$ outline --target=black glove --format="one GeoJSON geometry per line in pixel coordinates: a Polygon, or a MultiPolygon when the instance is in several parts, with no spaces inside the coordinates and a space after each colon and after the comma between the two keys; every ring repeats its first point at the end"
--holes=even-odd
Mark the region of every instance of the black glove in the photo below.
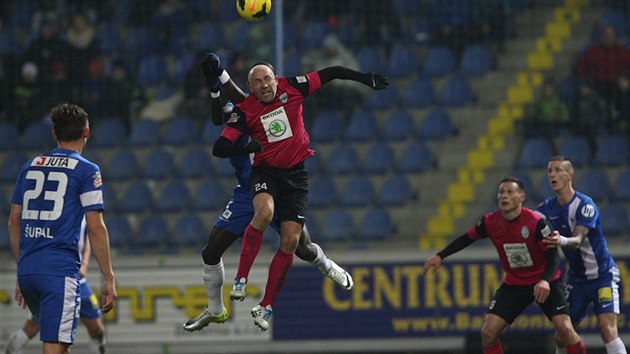
{"type": "Polygon", "coordinates": [[[371,76],[371,82],[370,87],[375,90],[381,90],[387,88],[390,84],[389,79],[385,76],[381,74],[377,73],[372,73],[371,76]]]}
{"type": "Polygon", "coordinates": [[[244,150],[248,153],[262,152],[263,150],[263,146],[259,140],[251,140],[244,148],[244,150]]]}
{"type": "Polygon", "coordinates": [[[205,78],[209,88],[214,87],[218,81],[218,77],[222,74],[224,70],[221,65],[219,56],[211,52],[207,52],[204,58],[200,64],[205,78]]]}

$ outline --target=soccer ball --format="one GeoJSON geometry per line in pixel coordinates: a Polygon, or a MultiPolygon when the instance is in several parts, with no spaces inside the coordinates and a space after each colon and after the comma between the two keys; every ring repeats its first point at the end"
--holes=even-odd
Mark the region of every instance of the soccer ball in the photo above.
{"type": "Polygon", "coordinates": [[[271,0],[236,0],[236,7],[238,12],[240,16],[246,20],[251,21],[258,21],[262,19],[267,16],[270,12],[271,8],[271,0]]]}

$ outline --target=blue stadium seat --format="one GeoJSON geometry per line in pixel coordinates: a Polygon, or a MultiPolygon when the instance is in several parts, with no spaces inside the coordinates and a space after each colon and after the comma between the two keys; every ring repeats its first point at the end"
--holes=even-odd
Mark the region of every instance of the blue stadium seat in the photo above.
{"type": "Polygon", "coordinates": [[[420,1],[414,0],[393,0],[392,4],[394,12],[398,16],[402,17],[409,16],[422,15],[426,14],[426,4],[420,1]]]}
{"type": "Polygon", "coordinates": [[[516,168],[538,168],[547,167],[548,159],[554,154],[552,143],[547,139],[540,137],[534,137],[525,141],[524,145],[519,154],[516,164],[516,168]]]}
{"type": "Polygon", "coordinates": [[[559,154],[566,157],[570,159],[572,163],[575,167],[581,167],[590,165],[592,160],[593,154],[591,147],[587,139],[583,136],[569,136],[562,142],[558,150],[559,154]]]}
{"type": "Polygon", "coordinates": [[[130,240],[134,238],[134,233],[131,225],[126,215],[122,214],[117,214],[111,215],[107,214],[106,219],[106,223],[108,231],[110,244],[112,248],[123,249],[129,246],[130,240]]]}
{"type": "Polygon", "coordinates": [[[2,167],[0,170],[0,182],[11,183],[15,183],[22,167],[30,158],[26,156],[21,153],[12,153],[10,154],[6,154],[4,159],[2,163],[2,167]]]}
{"type": "Polygon", "coordinates": [[[196,178],[207,177],[211,175],[213,171],[213,166],[211,158],[207,148],[203,147],[193,147],[186,151],[180,160],[178,169],[177,170],[178,177],[189,178],[196,178]]]}
{"type": "Polygon", "coordinates": [[[137,81],[140,85],[146,88],[155,86],[166,83],[170,78],[168,66],[164,57],[160,55],[150,55],[141,59],[139,63],[137,81]]]}
{"type": "Polygon", "coordinates": [[[376,205],[383,207],[384,206],[401,206],[405,204],[414,197],[414,193],[413,188],[408,178],[403,175],[393,175],[384,181],[384,182],[377,194],[376,205]]]}
{"type": "Polygon", "coordinates": [[[418,61],[415,51],[409,46],[400,45],[402,46],[395,46],[390,55],[386,64],[386,75],[392,78],[397,78],[406,77],[418,70],[418,61]]]}
{"type": "Polygon", "coordinates": [[[305,168],[308,173],[310,177],[319,175],[322,171],[323,170],[322,163],[320,156],[317,152],[315,155],[311,156],[305,160],[304,165],[305,163],[305,168]]]}
{"type": "Polygon", "coordinates": [[[352,215],[348,210],[336,208],[329,211],[325,217],[321,229],[321,235],[317,238],[326,241],[346,241],[352,239],[355,233],[355,223],[352,215]]]}
{"type": "Polygon", "coordinates": [[[214,167],[215,167],[214,172],[215,176],[224,177],[234,177],[235,175],[235,170],[230,161],[228,158],[221,158],[217,160],[216,161],[214,167]]]}
{"type": "Polygon", "coordinates": [[[167,212],[186,211],[191,205],[191,197],[190,192],[186,184],[181,181],[172,181],[164,186],[157,199],[156,209],[161,212],[167,212]]]}
{"type": "Polygon", "coordinates": [[[165,179],[174,176],[176,166],[173,155],[168,151],[160,149],[151,152],[144,161],[143,176],[144,178],[153,179],[165,179]]]}
{"type": "Polygon", "coordinates": [[[32,123],[27,126],[26,129],[22,135],[21,143],[21,147],[25,149],[52,149],[57,145],[52,135],[52,127],[50,123],[41,120],[32,123]]]}
{"type": "MultiPolygon", "coordinates": [[[[225,42],[225,34],[223,30],[223,26],[219,23],[213,22],[204,24],[199,30],[196,35],[195,43],[197,48],[203,49],[207,49],[214,48],[215,51],[223,47],[225,42]]],[[[240,34],[246,37],[244,33],[240,34]]],[[[236,9],[231,9],[234,11],[236,9]]]]}
{"type": "Polygon", "coordinates": [[[102,188],[104,206],[108,212],[115,212],[119,207],[119,201],[115,189],[115,185],[111,185],[107,184],[102,188]]]}
{"type": "Polygon", "coordinates": [[[604,234],[608,237],[618,237],[624,235],[628,235],[630,224],[627,210],[623,204],[616,203],[606,204],[606,206],[600,210],[601,223],[604,234]]]}
{"type": "Polygon", "coordinates": [[[380,53],[376,47],[361,47],[356,53],[356,58],[358,62],[359,66],[359,70],[366,72],[382,72],[382,63],[380,53]]]}
{"type": "Polygon", "coordinates": [[[345,130],[344,135],[344,141],[351,142],[363,142],[377,139],[379,135],[379,126],[375,115],[369,111],[361,111],[353,114],[350,118],[348,125],[345,130]]]}
{"type": "Polygon", "coordinates": [[[300,43],[303,50],[306,50],[316,48],[321,48],[324,39],[330,32],[330,27],[327,22],[314,20],[307,23],[303,33],[302,34],[300,43]]]}
{"type": "Polygon", "coordinates": [[[395,110],[392,114],[384,126],[382,136],[385,141],[399,141],[408,139],[414,137],[417,129],[415,121],[408,111],[404,110],[395,110]]]}
{"type": "Polygon", "coordinates": [[[571,107],[574,103],[576,99],[578,93],[579,83],[578,79],[574,75],[570,75],[565,78],[560,82],[559,90],[558,92],[561,99],[571,107]]]}
{"type": "Polygon", "coordinates": [[[12,149],[15,149],[19,147],[19,133],[17,127],[14,123],[5,121],[0,123],[0,151],[12,149]]]}
{"type": "Polygon", "coordinates": [[[404,108],[420,108],[428,106],[434,103],[435,93],[432,84],[430,80],[425,78],[421,78],[416,80],[410,84],[405,93],[401,103],[404,108]]]}
{"type": "Polygon", "coordinates": [[[90,144],[97,147],[119,147],[124,145],[127,141],[127,129],[121,119],[113,117],[106,118],[98,122],[95,126],[94,130],[91,135],[90,144]]]}
{"type": "Polygon", "coordinates": [[[404,173],[418,173],[427,171],[435,166],[435,159],[432,152],[426,143],[422,142],[416,142],[407,146],[404,150],[397,164],[397,171],[404,173]]]}
{"type": "Polygon", "coordinates": [[[369,174],[385,174],[393,171],[395,164],[395,156],[392,148],[388,144],[377,142],[370,147],[366,153],[360,168],[361,172],[369,174]]]}
{"type": "Polygon", "coordinates": [[[420,139],[433,140],[442,140],[449,137],[455,133],[455,129],[451,121],[450,116],[447,111],[441,109],[437,109],[428,113],[420,125],[418,136],[420,139]]]}
{"type": "Polygon", "coordinates": [[[474,44],[466,47],[463,51],[459,66],[459,73],[467,77],[476,77],[483,76],[492,69],[494,65],[492,55],[486,46],[479,44],[474,44]]]}
{"type": "Polygon", "coordinates": [[[198,123],[193,119],[189,117],[176,117],[168,123],[162,142],[163,144],[182,146],[180,145],[194,144],[198,143],[200,136],[198,123]]]}
{"type": "Polygon", "coordinates": [[[370,110],[381,110],[393,108],[398,106],[401,99],[397,88],[394,83],[390,83],[390,86],[384,90],[372,91],[366,99],[364,103],[364,108],[370,110]]]}
{"type": "Polygon", "coordinates": [[[124,50],[125,48],[125,55],[128,55],[139,62],[144,56],[156,55],[160,53],[161,47],[158,34],[154,30],[147,26],[142,25],[140,26],[131,27],[128,31],[125,37],[124,50]]]}
{"type": "Polygon", "coordinates": [[[293,52],[284,57],[283,66],[284,66],[283,71],[283,76],[293,76],[297,75],[302,74],[302,61],[304,56],[303,52],[293,52]]]}
{"type": "Polygon", "coordinates": [[[201,211],[208,210],[213,210],[225,207],[228,201],[228,189],[219,181],[213,180],[211,181],[206,181],[199,185],[194,195],[193,206],[196,209],[201,211]]]}
{"type": "Polygon", "coordinates": [[[151,251],[157,248],[165,248],[172,245],[170,237],[170,229],[166,219],[162,216],[157,214],[153,214],[145,217],[140,223],[137,234],[132,240],[132,246],[145,250],[144,248],[150,248],[146,251],[151,251]]]}
{"type": "Polygon", "coordinates": [[[611,199],[622,202],[626,202],[630,201],[630,169],[626,169],[619,173],[614,183],[613,188],[611,192],[611,199]]]}
{"type": "Polygon", "coordinates": [[[103,169],[103,174],[106,179],[130,179],[138,177],[140,172],[140,165],[138,159],[133,151],[124,149],[117,152],[113,155],[108,164],[106,169],[103,169]]]}
{"type": "Polygon", "coordinates": [[[329,207],[336,203],[337,199],[337,188],[335,182],[331,177],[325,176],[320,176],[309,183],[309,187],[308,200],[309,207],[320,208],[324,208],[329,207]]]}
{"type": "Polygon", "coordinates": [[[196,61],[196,56],[185,53],[182,53],[182,55],[178,56],[174,65],[173,72],[172,77],[173,75],[173,81],[179,85],[183,84],[184,78],[185,80],[186,75],[193,66],[197,64],[196,61]]]}
{"type": "Polygon", "coordinates": [[[467,80],[463,77],[454,77],[447,82],[441,94],[440,103],[445,106],[450,107],[460,107],[465,105],[472,101],[474,97],[474,94],[470,85],[467,80]]]}
{"type": "Polygon", "coordinates": [[[323,112],[315,116],[312,127],[309,132],[310,137],[312,142],[332,142],[336,141],[340,138],[343,131],[341,118],[340,118],[335,114],[331,112],[323,112]]]}
{"type": "Polygon", "coordinates": [[[622,136],[607,136],[598,144],[593,162],[594,165],[599,166],[620,166],[629,163],[630,151],[626,138],[622,136]]]}
{"type": "Polygon", "coordinates": [[[380,209],[373,209],[367,212],[363,217],[358,228],[357,239],[360,241],[379,241],[387,239],[395,231],[395,227],[387,209],[378,208],[380,209]]]}
{"type": "Polygon", "coordinates": [[[220,136],[224,126],[220,126],[214,125],[209,119],[204,125],[202,129],[201,143],[205,145],[211,146],[220,136]]]}
{"type": "Polygon", "coordinates": [[[607,173],[601,170],[592,170],[588,171],[582,175],[578,184],[576,187],[578,191],[580,191],[588,195],[597,202],[604,200],[608,195],[610,191],[610,182],[607,173]]]}
{"type": "Polygon", "coordinates": [[[203,221],[198,215],[190,213],[182,215],[176,219],[173,231],[173,240],[176,245],[187,247],[199,247],[206,242],[209,231],[207,230],[203,221]]]}
{"type": "Polygon", "coordinates": [[[364,207],[370,205],[374,199],[374,188],[370,179],[365,176],[355,176],[348,180],[339,201],[339,205],[343,207],[364,207]]]}
{"type": "Polygon", "coordinates": [[[0,224],[5,226],[5,227],[0,228],[0,251],[6,251],[7,253],[11,251],[10,236],[9,237],[8,227],[6,227],[8,223],[8,217],[3,214],[4,215],[0,215],[0,224]]]}
{"type": "Polygon", "coordinates": [[[120,52],[123,46],[123,40],[118,31],[118,27],[112,24],[105,23],[99,27],[97,31],[96,36],[99,42],[100,48],[103,54],[116,54],[120,52]]]}
{"type": "Polygon", "coordinates": [[[6,215],[10,212],[11,204],[11,197],[12,197],[9,192],[5,191],[5,189],[1,188],[0,189],[0,214],[6,215]]]}
{"type": "Polygon", "coordinates": [[[151,189],[147,183],[143,181],[136,181],[129,184],[125,190],[124,196],[121,201],[119,209],[121,212],[134,213],[140,213],[152,210],[154,204],[154,200],[151,189]]]}
{"type": "Polygon", "coordinates": [[[135,121],[132,123],[131,132],[129,138],[128,143],[134,146],[147,146],[154,145],[158,144],[160,136],[160,127],[159,123],[151,119],[141,119],[135,121]]]}
{"type": "MultiPolygon", "coordinates": [[[[252,22],[244,21],[239,21],[237,27],[232,31],[232,35],[229,41],[225,44],[230,47],[231,50],[237,51],[245,49],[247,45],[247,36],[243,34],[250,33],[253,26],[254,26],[252,22]]],[[[231,68],[225,68],[229,70],[231,68]]]]}
{"type": "Polygon", "coordinates": [[[326,161],[326,172],[335,175],[343,175],[353,173],[357,171],[358,163],[358,155],[354,148],[348,144],[343,144],[335,147],[330,153],[326,161]]]}
{"type": "Polygon", "coordinates": [[[457,62],[454,51],[448,47],[444,46],[434,46],[429,48],[423,63],[422,72],[422,77],[429,79],[443,77],[452,72],[453,72],[457,64],[457,62]]]}

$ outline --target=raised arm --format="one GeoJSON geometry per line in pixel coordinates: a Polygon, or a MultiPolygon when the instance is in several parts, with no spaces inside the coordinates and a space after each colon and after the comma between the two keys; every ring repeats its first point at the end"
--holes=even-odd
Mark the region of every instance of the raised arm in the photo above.
{"type": "Polygon", "coordinates": [[[337,79],[350,80],[359,82],[375,90],[381,90],[387,88],[389,85],[389,79],[383,75],[378,73],[369,73],[357,71],[343,66],[332,66],[317,71],[319,75],[322,86],[332,80],[337,79]]]}

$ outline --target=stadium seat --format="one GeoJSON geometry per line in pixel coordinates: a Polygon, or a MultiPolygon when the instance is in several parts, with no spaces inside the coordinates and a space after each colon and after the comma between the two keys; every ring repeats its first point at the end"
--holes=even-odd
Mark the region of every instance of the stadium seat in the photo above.
{"type": "Polygon", "coordinates": [[[9,183],[15,183],[22,167],[32,157],[28,157],[20,153],[9,153],[5,155],[4,159],[2,162],[2,167],[0,170],[0,182],[9,183]]]}
{"type": "Polygon", "coordinates": [[[627,140],[622,136],[606,136],[598,145],[596,151],[593,164],[597,166],[620,166],[629,163],[630,152],[627,140]]]}
{"type": "Polygon", "coordinates": [[[517,168],[542,168],[547,166],[548,160],[553,154],[554,156],[552,143],[547,139],[540,137],[534,137],[525,141],[524,145],[519,154],[516,165],[517,168]]]}
{"type": "Polygon", "coordinates": [[[320,176],[309,183],[308,203],[309,207],[318,208],[324,208],[329,207],[335,204],[337,200],[337,187],[333,178],[326,176],[320,176]]]}
{"type": "Polygon", "coordinates": [[[387,210],[379,208],[380,209],[373,209],[367,212],[363,217],[358,227],[357,238],[360,241],[378,241],[387,239],[394,232],[395,228],[394,224],[387,210]]]}
{"type": "Polygon", "coordinates": [[[0,151],[3,151],[11,149],[15,149],[19,147],[19,133],[17,127],[14,123],[5,121],[0,123],[0,151]]]}
{"type": "Polygon", "coordinates": [[[140,223],[137,234],[132,240],[132,245],[144,252],[147,247],[149,252],[157,248],[165,248],[172,245],[170,238],[170,228],[165,218],[160,215],[154,214],[144,217],[140,223]]]}
{"type": "Polygon", "coordinates": [[[129,184],[125,190],[120,205],[119,209],[121,212],[134,213],[140,213],[153,210],[154,200],[151,189],[147,183],[143,181],[136,181],[129,184]]]}
{"type": "Polygon", "coordinates": [[[141,119],[133,122],[132,125],[128,143],[134,146],[147,146],[154,145],[158,144],[160,136],[160,128],[159,123],[153,120],[149,119],[141,119]]]}
{"type": "Polygon", "coordinates": [[[202,147],[193,147],[187,150],[179,161],[179,167],[177,170],[178,177],[189,178],[196,178],[207,177],[211,175],[213,171],[213,167],[212,160],[208,151],[208,148],[202,147]]]}
{"type": "Polygon", "coordinates": [[[193,206],[196,210],[202,211],[209,210],[213,210],[225,207],[228,201],[228,189],[220,181],[212,180],[210,181],[206,181],[199,185],[194,195],[193,206]]]}
{"type": "Polygon", "coordinates": [[[397,171],[404,173],[418,173],[427,171],[435,166],[435,159],[432,152],[426,143],[422,142],[417,142],[409,145],[404,149],[397,165],[397,171]]]}
{"type": "Polygon", "coordinates": [[[125,42],[124,44],[125,54],[131,56],[132,59],[139,62],[143,57],[160,54],[161,46],[159,41],[159,37],[155,31],[148,26],[140,25],[142,26],[135,26],[130,28],[125,36],[125,42]]]}
{"type": "Polygon", "coordinates": [[[221,158],[217,160],[216,160],[214,167],[215,167],[214,172],[215,176],[222,177],[234,177],[235,175],[235,170],[233,166],[228,158],[221,158]]]}
{"type": "Polygon", "coordinates": [[[310,137],[312,142],[332,142],[336,141],[340,138],[343,131],[341,118],[331,112],[323,112],[315,116],[312,127],[309,132],[310,137]]]}
{"type": "Polygon", "coordinates": [[[161,212],[167,212],[186,211],[191,205],[191,197],[190,192],[186,184],[180,181],[172,181],[164,186],[157,199],[156,209],[161,212]]]}
{"type": "Polygon", "coordinates": [[[376,47],[361,47],[356,53],[356,58],[358,62],[359,66],[359,70],[366,72],[382,72],[382,63],[380,53],[376,47]]]}
{"type": "Polygon", "coordinates": [[[384,206],[401,206],[406,204],[410,200],[415,197],[411,183],[404,175],[394,175],[386,179],[378,192],[376,200],[376,205],[383,207],[384,206]]]}
{"type": "Polygon", "coordinates": [[[90,144],[97,147],[119,147],[124,145],[127,141],[127,129],[123,121],[119,118],[109,117],[111,118],[106,118],[98,122],[95,127],[90,139],[90,144]]]}
{"type": "Polygon", "coordinates": [[[106,169],[103,170],[103,174],[106,179],[129,179],[136,178],[140,172],[140,164],[135,154],[132,150],[128,150],[120,150],[113,155],[108,164],[106,169]]]}
{"type": "Polygon", "coordinates": [[[476,77],[483,76],[493,68],[493,59],[491,54],[486,46],[479,44],[474,44],[466,47],[463,51],[459,66],[459,73],[467,77],[476,77]]]}
{"type": "Polygon", "coordinates": [[[379,135],[379,126],[375,115],[369,111],[365,111],[361,112],[358,112],[352,115],[344,133],[344,141],[349,142],[363,142],[377,139],[379,135]]]}
{"type": "Polygon", "coordinates": [[[146,88],[155,86],[166,83],[170,78],[168,66],[164,57],[160,55],[150,55],[141,59],[139,63],[137,79],[138,84],[146,88]]]}
{"type": "Polygon", "coordinates": [[[27,126],[26,129],[22,135],[21,143],[21,147],[25,149],[51,149],[57,146],[57,145],[52,135],[52,127],[50,123],[41,120],[32,123],[27,126]]]}
{"type": "Polygon", "coordinates": [[[630,234],[628,230],[630,226],[627,209],[623,204],[616,203],[606,204],[606,206],[600,210],[601,226],[606,237],[617,237],[630,234]]]}
{"type": "Polygon", "coordinates": [[[398,106],[400,99],[399,93],[393,81],[388,88],[384,90],[372,91],[368,96],[363,104],[365,109],[372,110],[381,110],[393,108],[398,106]]]}
{"type": "Polygon", "coordinates": [[[3,28],[0,32],[0,56],[8,56],[13,55],[18,53],[19,45],[15,35],[14,31],[8,28],[3,28]]]}
{"type": "Polygon", "coordinates": [[[339,205],[343,207],[363,207],[368,206],[374,201],[374,188],[370,179],[365,176],[356,176],[351,178],[347,181],[344,189],[339,201],[339,205]]]}
{"type": "Polygon", "coordinates": [[[198,215],[190,213],[182,215],[176,219],[173,231],[173,240],[176,246],[193,247],[199,247],[206,243],[209,231],[207,230],[203,221],[198,215]]]}
{"type": "Polygon", "coordinates": [[[110,244],[112,248],[123,249],[129,246],[130,240],[134,237],[134,233],[130,223],[127,217],[123,214],[119,214],[109,215],[109,213],[106,217],[106,222],[109,236],[110,244]]]}
{"type": "Polygon", "coordinates": [[[441,94],[440,102],[443,106],[450,107],[460,107],[465,105],[474,99],[474,95],[471,87],[467,80],[463,77],[454,77],[446,82],[445,86],[441,94]]]}
{"type": "MultiPolygon", "coordinates": [[[[196,35],[195,44],[196,42],[196,48],[205,49],[214,48],[217,50],[223,47],[225,42],[225,35],[223,30],[223,26],[219,23],[214,22],[210,23],[205,23],[199,30],[196,35]]],[[[244,33],[242,37],[246,37],[244,33]]]]}
{"type": "Polygon", "coordinates": [[[112,24],[103,24],[98,29],[96,33],[96,37],[99,41],[100,49],[103,54],[118,54],[121,50],[123,46],[123,40],[118,31],[118,27],[112,24]]]}
{"type": "MultiPolygon", "coordinates": [[[[254,26],[252,22],[244,21],[239,21],[238,25],[232,32],[230,39],[226,44],[230,47],[231,50],[238,51],[245,49],[247,45],[248,40],[245,34],[250,32],[254,26]]],[[[229,67],[225,69],[229,69],[229,67]]]]}
{"type": "Polygon", "coordinates": [[[392,148],[388,144],[377,142],[370,147],[366,153],[360,168],[361,172],[369,174],[385,174],[390,172],[394,169],[395,161],[395,156],[392,148]]]}
{"type": "Polygon", "coordinates": [[[330,153],[326,161],[326,172],[335,175],[344,175],[356,172],[358,165],[358,155],[354,148],[348,144],[343,144],[335,147],[330,153]]]}
{"type": "Polygon", "coordinates": [[[175,174],[175,167],[176,167],[173,155],[168,151],[162,149],[151,151],[144,161],[143,176],[144,178],[153,179],[165,179],[171,177],[175,174]]]}
{"type": "Polygon", "coordinates": [[[326,241],[345,241],[350,240],[354,237],[355,231],[355,223],[352,215],[348,210],[336,208],[329,211],[325,217],[321,229],[321,235],[317,238],[326,241]]]}
{"type": "Polygon", "coordinates": [[[322,47],[322,43],[324,39],[330,32],[330,27],[327,22],[314,20],[307,23],[303,33],[302,34],[300,44],[303,50],[313,49],[322,47]]]}
{"type": "Polygon", "coordinates": [[[218,126],[213,124],[209,119],[204,125],[202,129],[201,143],[205,145],[212,146],[216,140],[220,137],[224,126],[218,126]]]}
{"type": "Polygon", "coordinates": [[[578,79],[573,76],[574,75],[570,75],[563,79],[560,83],[559,90],[558,92],[560,97],[568,106],[572,107],[576,99],[578,93],[579,83],[578,79]]]}
{"type": "Polygon", "coordinates": [[[621,202],[626,202],[630,201],[630,169],[625,169],[618,174],[611,192],[611,199],[621,202]]]}
{"type": "Polygon", "coordinates": [[[287,77],[302,74],[302,63],[304,55],[302,52],[293,52],[286,56],[283,61],[283,75],[287,77]]]}
{"type": "Polygon", "coordinates": [[[446,110],[438,109],[430,112],[427,115],[421,123],[418,133],[418,138],[429,140],[442,140],[447,138],[454,134],[455,130],[452,124],[450,116],[446,110]]]}
{"type": "Polygon", "coordinates": [[[11,205],[11,193],[2,188],[0,188],[0,213],[7,216],[10,211],[11,205]]]}
{"type": "Polygon", "coordinates": [[[420,108],[428,106],[434,103],[435,93],[431,81],[425,78],[415,80],[415,81],[410,84],[405,93],[401,103],[404,108],[420,108]]]}
{"type": "Polygon", "coordinates": [[[108,212],[114,212],[118,209],[119,205],[118,197],[115,190],[116,184],[110,185],[109,184],[104,186],[102,190],[103,196],[103,201],[105,208],[108,212]]]}
{"type": "Polygon", "coordinates": [[[305,168],[308,173],[309,177],[311,177],[319,175],[322,171],[323,167],[322,166],[322,162],[319,154],[316,151],[316,154],[306,159],[304,163],[305,164],[305,168]]]}
{"type": "Polygon", "coordinates": [[[189,117],[176,117],[168,123],[162,142],[163,144],[182,146],[180,145],[194,144],[198,143],[200,137],[198,124],[195,120],[189,117]]]}
{"type": "Polygon", "coordinates": [[[581,136],[569,136],[562,142],[558,150],[559,154],[566,157],[570,159],[574,167],[590,166],[593,154],[591,147],[588,141],[585,137],[581,136]]]}
{"type": "Polygon", "coordinates": [[[386,75],[392,78],[399,78],[406,77],[417,72],[418,66],[418,62],[416,54],[410,46],[399,45],[393,48],[386,64],[386,75]]]}
{"type": "Polygon", "coordinates": [[[444,46],[433,46],[428,49],[422,68],[422,78],[431,79],[443,77],[454,71],[457,63],[454,51],[448,47],[444,46]]]}
{"type": "Polygon", "coordinates": [[[576,187],[577,190],[588,195],[597,202],[601,202],[603,200],[608,196],[610,189],[610,182],[607,173],[601,170],[592,170],[588,171],[582,175],[578,184],[576,187]]]}
{"type": "Polygon", "coordinates": [[[389,118],[383,128],[382,136],[385,141],[399,141],[408,139],[414,137],[416,133],[416,124],[412,116],[405,110],[396,110],[389,118]]]}

